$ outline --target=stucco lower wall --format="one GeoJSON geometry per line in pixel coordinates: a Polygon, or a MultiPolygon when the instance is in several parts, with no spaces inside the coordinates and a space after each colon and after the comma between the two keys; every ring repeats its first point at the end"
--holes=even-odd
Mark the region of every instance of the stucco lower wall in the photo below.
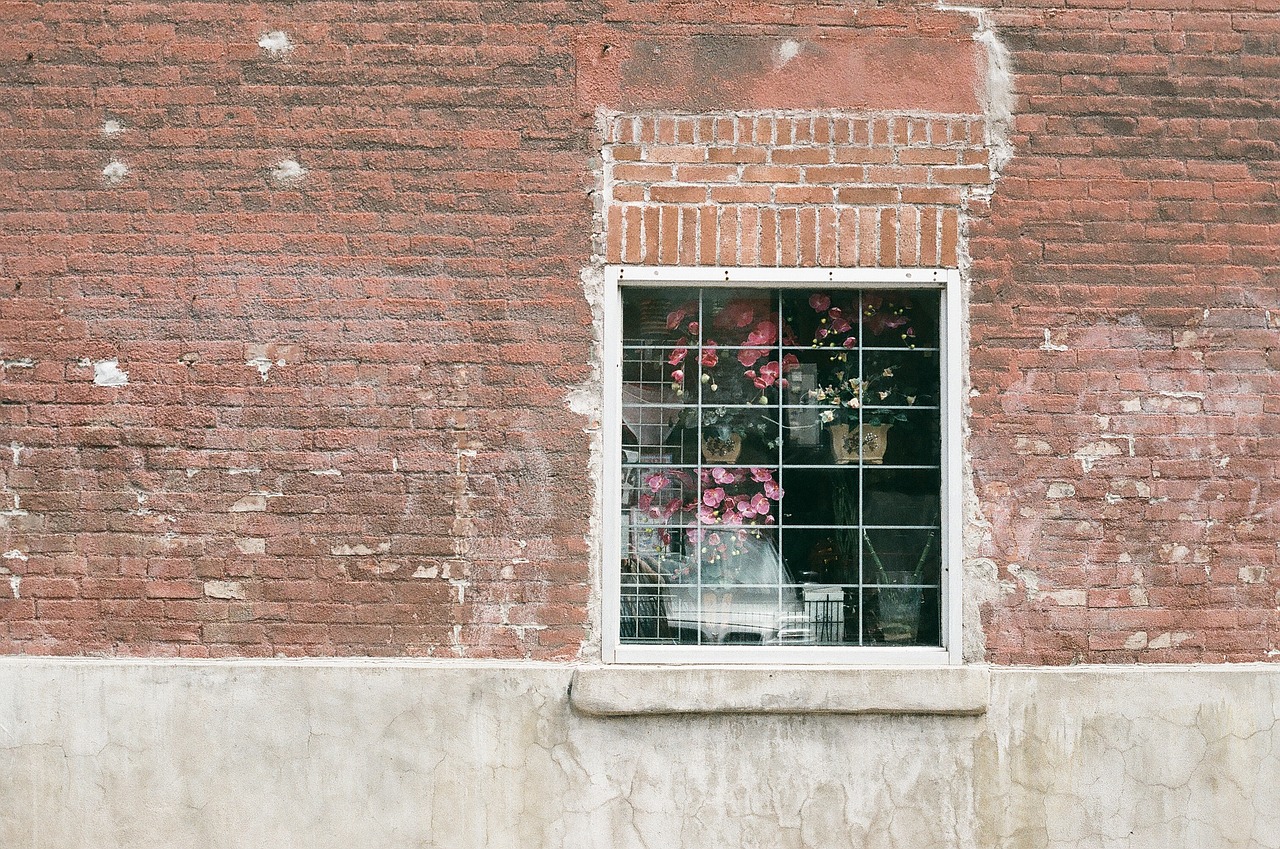
{"type": "Polygon", "coordinates": [[[989,711],[982,716],[712,715],[598,718],[575,713],[567,698],[574,667],[563,665],[442,665],[359,661],[180,663],[14,658],[0,661],[0,846],[7,847],[408,847],[770,847],[1220,847],[1280,845],[1280,783],[1276,723],[1280,671],[1269,667],[993,669],[989,711]]]}

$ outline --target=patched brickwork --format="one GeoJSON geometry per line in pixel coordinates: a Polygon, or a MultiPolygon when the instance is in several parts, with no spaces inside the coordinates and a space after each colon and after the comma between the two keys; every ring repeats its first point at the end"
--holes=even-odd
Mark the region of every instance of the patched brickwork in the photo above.
{"type": "Polygon", "coordinates": [[[607,261],[628,264],[793,267],[956,267],[960,215],[971,188],[991,182],[983,120],[972,116],[731,115],[612,116],[606,120],[604,149],[605,233],[607,261]]]}

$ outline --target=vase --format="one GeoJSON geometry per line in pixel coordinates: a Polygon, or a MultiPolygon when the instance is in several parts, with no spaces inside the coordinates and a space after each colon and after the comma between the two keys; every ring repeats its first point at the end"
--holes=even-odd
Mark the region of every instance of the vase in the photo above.
{"type": "Polygon", "coordinates": [[[864,464],[882,464],[887,445],[887,433],[892,425],[863,425],[855,427],[842,423],[833,423],[827,427],[830,433],[833,458],[837,464],[848,464],[860,461],[864,464]]]}
{"type": "Polygon", "coordinates": [[[710,463],[732,463],[737,461],[742,449],[742,439],[741,435],[734,433],[726,437],[710,436],[704,436],[702,440],[702,452],[704,461],[710,463]]]}

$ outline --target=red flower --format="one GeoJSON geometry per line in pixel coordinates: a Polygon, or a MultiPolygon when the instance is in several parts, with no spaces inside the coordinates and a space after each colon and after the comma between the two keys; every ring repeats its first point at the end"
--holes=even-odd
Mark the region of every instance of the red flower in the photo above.
{"type": "Polygon", "coordinates": [[[825,311],[829,308],[831,303],[830,299],[827,295],[814,293],[809,299],[809,305],[816,311],[821,312],[825,311]]]}

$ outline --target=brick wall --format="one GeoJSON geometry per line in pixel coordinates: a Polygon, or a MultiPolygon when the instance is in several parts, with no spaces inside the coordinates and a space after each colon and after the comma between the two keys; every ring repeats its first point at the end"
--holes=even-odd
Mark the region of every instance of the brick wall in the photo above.
{"type": "Polygon", "coordinates": [[[614,263],[674,265],[956,267],[960,214],[970,187],[991,182],[982,120],[976,116],[765,114],[611,116],[605,124],[604,166],[606,258],[614,263]]]}
{"type": "Polygon", "coordinates": [[[565,410],[565,392],[590,377],[593,331],[578,272],[592,261],[594,227],[617,235],[612,257],[645,262],[764,262],[851,265],[930,264],[929,216],[937,215],[937,263],[949,265],[951,221],[968,233],[975,509],[988,530],[972,544],[971,586],[990,589],[980,611],[989,659],[999,662],[1266,660],[1277,647],[1280,429],[1276,83],[1280,34],[1274,0],[1086,0],[1067,9],[987,3],[1015,75],[1013,153],[988,205],[955,197],[986,169],[975,133],[984,73],[973,16],[914,3],[606,1],[235,5],[14,2],[0,9],[0,648],[9,653],[454,655],[571,658],[589,638],[589,421],[565,410]],[[615,227],[593,224],[593,159],[607,140],[612,157],[615,227]],[[595,109],[665,118],[630,137],[597,138],[595,109]],[[816,115],[887,119],[859,136],[822,138],[816,115]],[[688,241],[686,222],[698,233],[714,210],[716,238],[688,241]],[[650,84],[654,56],[674,57],[661,84],[650,84]],[[910,118],[945,118],[946,144],[932,122],[917,136],[910,118]],[[662,161],[691,145],[706,162],[662,161]],[[665,115],[709,114],[682,130],[665,115]],[[774,66],[783,42],[797,58],[774,66]]]}
{"type": "Polygon", "coordinates": [[[979,499],[990,528],[983,550],[1002,583],[984,612],[990,659],[1003,663],[1252,661],[1271,659],[1279,648],[1280,532],[1280,277],[1276,81],[1280,76],[1280,22],[1275,1],[1091,4],[1065,10],[998,8],[992,16],[1012,56],[1018,94],[1011,160],[992,199],[990,216],[974,222],[972,238],[972,455],[979,499]]]}

